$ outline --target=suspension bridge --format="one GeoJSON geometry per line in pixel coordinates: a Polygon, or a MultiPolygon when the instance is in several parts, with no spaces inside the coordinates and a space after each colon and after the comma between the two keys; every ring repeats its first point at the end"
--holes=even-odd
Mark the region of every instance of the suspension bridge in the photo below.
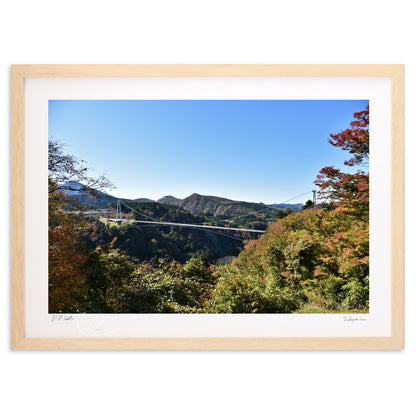
{"type": "MultiPolygon", "coordinates": [[[[224,226],[207,225],[204,223],[194,224],[196,223],[182,223],[170,222],[151,217],[137,210],[132,208],[127,204],[124,201],[118,200],[117,203],[115,218],[107,218],[108,221],[114,222],[120,225],[123,223],[135,223],[150,226],[174,226],[192,228],[204,230],[232,231],[241,232],[257,233],[260,234],[265,233],[265,230],[259,230],[243,228],[224,227],[224,226]],[[121,206],[122,204],[132,211],[147,219],[145,220],[140,220],[123,218],[121,206]]],[[[257,214],[271,208],[269,206],[261,210],[248,213],[224,220],[211,221],[211,225],[214,222],[229,222],[243,217],[257,214]]],[[[286,203],[312,192],[314,205],[316,205],[316,191],[309,191],[285,201],[277,205],[286,203]]]]}

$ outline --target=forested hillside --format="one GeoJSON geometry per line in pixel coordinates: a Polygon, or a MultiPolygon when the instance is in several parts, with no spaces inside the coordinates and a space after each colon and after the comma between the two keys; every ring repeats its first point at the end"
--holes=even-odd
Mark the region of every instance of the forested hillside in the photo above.
{"type": "Polygon", "coordinates": [[[170,195],[167,195],[157,200],[157,202],[172,205],[179,206],[181,199],[175,197],[170,195]]]}
{"type": "Polygon", "coordinates": [[[187,210],[198,213],[205,212],[217,216],[223,215],[227,217],[237,216],[242,214],[260,211],[264,212],[264,215],[269,215],[273,216],[275,214],[275,210],[265,204],[231,200],[215,196],[200,195],[195,193],[179,202],[179,206],[187,210]]]}
{"type": "MultiPolygon", "coordinates": [[[[95,249],[111,244],[112,248],[136,262],[148,262],[152,264],[157,264],[159,259],[165,259],[171,261],[177,260],[182,263],[196,256],[201,256],[214,263],[219,259],[229,256],[237,256],[243,247],[243,241],[249,237],[247,233],[241,232],[231,232],[188,228],[173,226],[152,225],[135,223],[131,224],[127,223],[120,226],[101,220],[97,220],[93,218],[86,218],[88,226],[82,234],[82,239],[90,248],[95,249]]],[[[129,206],[138,212],[133,212],[133,218],[140,220],[147,219],[138,213],[141,213],[153,219],[169,222],[191,224],[207,224],[213,220],[213,216],[192,213],[175,206],[153,202],[151,203],[129,203],[129,206]]],[[[131,211],[124,205],[123,210],[128,215],[131,211]]]]}

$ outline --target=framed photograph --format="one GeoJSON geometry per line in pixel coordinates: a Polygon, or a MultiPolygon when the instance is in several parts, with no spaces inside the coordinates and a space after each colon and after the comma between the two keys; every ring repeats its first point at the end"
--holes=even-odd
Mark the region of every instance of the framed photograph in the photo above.
{"type": "Polygon", "coordinates": [[[404,343],[404,70],[403,65],[16,65],[11,67],[12,145],[12,229],[11,340],[13,349],[381,349],[403,349],[404,343]]]}

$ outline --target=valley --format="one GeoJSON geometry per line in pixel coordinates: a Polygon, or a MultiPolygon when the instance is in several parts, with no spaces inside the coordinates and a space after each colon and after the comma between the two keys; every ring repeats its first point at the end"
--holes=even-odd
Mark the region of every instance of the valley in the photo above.
{"type": "Polygon", "coordinates": [[[281,216],[291,212],[289,206],[282,210],[260,203],[237,201],[219,197],[194,194],[182,200],[171,196],[164,197],[156,202],[146,198],[140,198],[132,200],[124,199],[120,200],[121,213],[124,222],[119,224],[113,220],[116,216],[117,198],[108,194],[85,190],[83,184],[71,182],[61,186],[67,198],[68,207],[76,208],[77,215],[83,215],[83,219],[88,225],[82,235],[82,240],[92,249],[108,245],[114,240],[111,246],[136,262],[146,261],[155,264],[160,258],[183,263],[196,256],[202,256],[214,263],[228,257],[229,261],[237,256],[249,240],[256,239],[258,235],[243,230],[264,230],[275,221],[277,212],[281,216]],[[158,224],[157,221],[173,223],[196,225],[192,228],[158,224]],[[136,223],[130,221],[149,220],[156,220],[151,223],[136,223]],[[219,227],[212,229],[203,228],[208,226],[219,227]]]}

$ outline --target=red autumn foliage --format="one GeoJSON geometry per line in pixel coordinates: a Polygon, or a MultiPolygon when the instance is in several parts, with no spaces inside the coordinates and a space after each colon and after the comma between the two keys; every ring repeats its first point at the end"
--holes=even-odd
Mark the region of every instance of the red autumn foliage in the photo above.
{"type": "Polygon", "coordinates": [[[48,247],[49,255],[49,310],[55,312],[67,310],[76,311],[78,301],[82,302],[79,296],[85,283],[85,265],[88,259],[87,254],[81,245],[77,243],[77,234],[74,227],[70,225],[60,225],[55,227],[49,226],[49,243],[48,247]]]}
{"type": "MultiPolygon", "coordinates": [[[[319,187],[318,196],[322,199],[332,202],[336,206],[341,207],[359,205],[368,207],[369,199],[369,174],[359,169],[356,173],[344,173],[332,166],[321,169],[315,183],[319,187]]],[[[331,134],[330,144],[348,151],[354,156],[343,163],[348,166],[362,165],[363,166],[368,164],[369,152],[369,106],[364,110],[354,114],[355,120],[351,122],[349,128],[337,134],[331,134]]]]}
{"type": "Polygon", "coordinates": [[[369,105],[367,108],[363,111],[354,113],[355,120],[350,123],[350,128],[347,129],[337,134],[330,134],[331,139],[329,139],[329,143],[336,147],[339,147],[350,152],[354,156],[350,159],[345,161],[344,164],[350,166],[365,164],[367,163],[369,154],[369,105]]]}

